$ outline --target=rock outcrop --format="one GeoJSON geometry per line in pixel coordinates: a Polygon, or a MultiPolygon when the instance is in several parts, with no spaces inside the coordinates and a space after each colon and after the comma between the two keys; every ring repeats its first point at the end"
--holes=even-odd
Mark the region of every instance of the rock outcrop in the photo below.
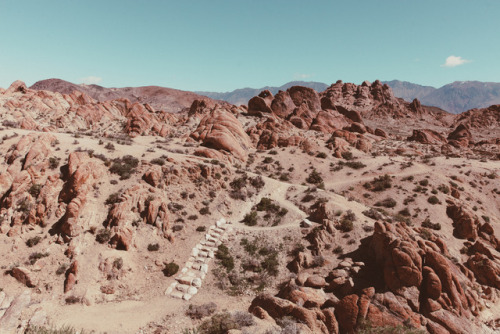
{"type": "Polygon", "coordinates": [[[238,159],[243,161],[247,159],[248,149],[253,146],[251,140],[245,132],[241,124],[235,116],[227,110],[220,108],[216,108],[206,115],[200,122],[197,128],[190,136],[197,141],[201,141],[204,146],[218,150],[232,155],[238,159]]]}

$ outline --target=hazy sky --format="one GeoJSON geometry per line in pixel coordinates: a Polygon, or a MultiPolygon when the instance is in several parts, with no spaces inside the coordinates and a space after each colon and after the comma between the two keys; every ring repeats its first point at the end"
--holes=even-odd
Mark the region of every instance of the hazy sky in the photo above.
{"type": "Polygon", "coordinates": [[[108,87],[157,85],[187,90],[228,91],[236,88],[283,84],[293,80],[317,81],[331,83],[339,79],[360,84],[363,80],[402,80],[438,87],[450,82],[463,80],[500,81],[500,0],[365,0],[352,1],[238,0],[190,0],[162,1],[118,0],[80,1],[0,0],[0,87],[7,87],[18,78],[30,85],[39,80],[56,77],[76,83],[95,83],[108,87]]]}

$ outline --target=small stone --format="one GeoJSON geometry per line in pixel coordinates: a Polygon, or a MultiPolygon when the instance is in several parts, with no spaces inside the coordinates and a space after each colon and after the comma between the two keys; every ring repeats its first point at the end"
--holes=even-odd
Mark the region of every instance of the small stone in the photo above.
{"type": "Polygon", "coordinates": [[[346,261],[343,261],[339,263],[338,267],[342,268],[346,268],[351,267],[351,263],[350,263],[346,261]]]}
{"type": "Polygon", "coordinates": [[[187,293],[185,293],[182,298],[184,300],[189,301],[192,297],[193,296],[187,293]]]}
{"type": "Polygon", "coordinates": [[[199,290],[195,287],[190,287],[188,290],[188,294],[193,295],[195,295],[198,291],[199,290]]]}
{"type": "Polygon", "coordinates": [[[171,297],[179,299],[183,299],[183,295],[184,295],[183,293],[178,291],[175,291],[171,293],[171,297]]]}
{"type": "Polygon", "coordinates": [[[202,282],[200,278],[194,278],[192,281],[191,285],[198,288],[201,287],[202,282]]]}
{"type": "Polygon", "coordinates": [[[176,290],[180,291],[184,293],[186,293],[188,290],[189,286],[182,284],[180,284],[176,286],[176,290]]]}

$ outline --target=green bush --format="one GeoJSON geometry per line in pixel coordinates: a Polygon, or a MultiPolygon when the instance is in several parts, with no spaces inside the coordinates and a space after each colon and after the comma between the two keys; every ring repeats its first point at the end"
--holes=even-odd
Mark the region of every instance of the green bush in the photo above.
{"type": "Polygon", "coordinates": [[[148,251],[158,251],[159,249],[160,248],[158,243],[154,243],[156,244],[149,244],[147,248],[148,251]]]}
{"type": "Polygon", "coordinates": [[[313,170],[306,179],[306,182],[317,185],[323,183],[323,179],[320,173],[315,170],[313,170]]]}
{"type": "Polygon", "coordinates": [[[126,155],[121,158],[117,158],[113,160],[111,167],[109,169],[110,172],[119,175],[121,180],[127,179],[131,177],[139,163],[138,159],[130,155],[126,155]]]}
{"type": "Polygon", "coordinates": [[[230,313],[227,312],[225,313],[216,314],[209,319],[204,321],[199,327],[201,334],[227,334],[229,330],[236,329],[240,329],[240,327],[232,317],[230,313]]]}
{"type": "Polygon", "coordinates": [[[49,160],[49,168],[53,170],[57,168],[58,168],[59,164],[59,159],[58,159],[54,157],[50,157],[49,160]]]}
{"type": "Polygon", "coordinates": [[[106,198],[105,204],[110,205],[121,202],[121,194],[119,192],[115,192],[115,193],[110,194],[107,199],[106,198]]]}
{"type": "Polygon", "coordinates": [[[377,202],[374,205],[378,207],[383,206],[381,207],[391,208],[395,207],[397,204],[397,202],[392,198],[389,197],[385,199],[377,202]]]}
{"type": "Polygon", "coordinates": [[[226,270],[228,272],[234,269],[234,258],[230,255],[229,250],[226,245],[219,245],[217,250],[215,256],[219,261],[219,262],[226,270]]]}
{"type": "Polygon", "coordinates": [[[164,269],[163,272],[165,276],[170,277],[176,274],[177,273],[179,269],[179,265],[173,262],[167,263],[164,269]]]}
{"type": "Polygon", "coordinates": [[[429,201],[427,202],[433,205],[440,203],[439,199],[435,196],[430,196],[427,201],[429,201]]]}
{"type": "Polygon", "coordinates": [[[31,238],[26,241],[26,245],[29,247],[32,247],[36,245],[41,241],[41,237],[40,236],[36,236],[32,238],[31,238]]]}
{"type": "Polygon", "coordinates": [[[31,196],[35,197],[35,198],[39,196],[42,186],[41,184],[34,184],[29,188],[28,192],[29,192],[31,196]]]}
{"type": "Polygon", "coordinates": [[[251,211],[250,213],[246,214],[243,220],[244,225],[253,226],[257,225],[258,219],[257,211],[251,211]]]}
{"type": "Polygon", "coordinates": [[[391,177],[387,174],[384,175],[377,178],[375,178],[370,182],[365,183],[363,186],[367,189],[374,192],[380,192],[392,187],[392,181],[391,177]]]}
{"type": "Polygon", "coordinates": [[[107,229],[101,229],[97,232],[96,237],[96,241],[102,244],[103,244],[109,241],[111,237],[111,231],[107,229]]]}

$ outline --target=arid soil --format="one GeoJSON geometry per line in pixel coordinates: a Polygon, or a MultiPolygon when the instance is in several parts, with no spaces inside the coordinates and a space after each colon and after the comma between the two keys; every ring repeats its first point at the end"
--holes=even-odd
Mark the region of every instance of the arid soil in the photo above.
{"type": "Polygon", "coordinates": [[[378,82],[357,85],[337,82],[321,93],[298,85],[275,95],[265,91],[250,100],[247,108],[218,103],[209,99],[195,100],[190,107],[173,111],[123,98],[100,102],[81,92],[62,93],[30,89],[19,80],[0,92],[0,305],[0,333],[24,333],[36,327],[67,326],[98,333],[369,333],[373,328],[404,333],[493,333],[500,331],[500,109],[498,105],[457,115],[395,98],[389,87],[378,82]]]}

